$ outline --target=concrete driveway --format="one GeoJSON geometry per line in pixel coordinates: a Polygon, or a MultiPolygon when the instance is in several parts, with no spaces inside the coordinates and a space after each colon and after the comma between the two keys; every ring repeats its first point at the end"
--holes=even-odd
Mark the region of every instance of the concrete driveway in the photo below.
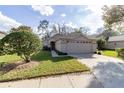
{"type": "Polygon", "coordinates": [[[123,88],[124,86],[124,61],[120,59],[110,57],[94,54],[78,54],[74,55],[70,55],[77,58],[78,60],[79,61],[84,64],[85,64],[91,68],[92,70],[92,74],[96,77],[99,82],[101,82],[104,87],[109,88],[109,87],[112,88],[116,87],[119,88],[123,88]]]}

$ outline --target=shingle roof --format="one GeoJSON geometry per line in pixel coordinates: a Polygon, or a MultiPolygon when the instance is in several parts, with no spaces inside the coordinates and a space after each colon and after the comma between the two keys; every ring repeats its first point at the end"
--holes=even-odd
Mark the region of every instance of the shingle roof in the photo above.
{"type": "Polygon", "coordinates": [[[6,36],[6,33],[1,31],[0,30],[0,34],[5,34],[6,36]]]}
{"type": "Polygon", "coordinates": [[[1,39],[7,34],[1,31],[0,32],[0,39],[1,39]]]}
{"type": "Polygon", "coordinates": [[[80,33],[72,32],[74,33],[72,33],[65,35],[57,34],[50,38],[51,41],[55,41],[59,39],[73,39],[78,38],[83,36],[84,37],[88,39],[95,40],[96,40],[96,39],[89,37],[80,33]]]}
{"type": "Polygon", "coordinates": [[[114,41],[124,41],[124,35],[118,35],[120,36],[115,36],[109,37],[109,41],[108,39],[109,42],[114,41]]]}

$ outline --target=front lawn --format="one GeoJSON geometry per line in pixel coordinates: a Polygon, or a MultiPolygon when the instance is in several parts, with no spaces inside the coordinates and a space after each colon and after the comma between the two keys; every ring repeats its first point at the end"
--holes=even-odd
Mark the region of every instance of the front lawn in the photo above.
{"type": "Polygon", "coordinates": [[[19,56],[15,55],[3,55],[5,56],[0,56],[0,63],[5,62],[13,62],[18,60],[22,60],[21,59],[19,56]]]}
{"type": "Polygon", "coordinates": [[[101,54],[107,56],[112,57],[119,58],[124,60],[124,58],[117,55],[119,54],[114,50],[102,50],[101,52],[103,53],[101,54]]]}
{"type": "Polygon", "coordinates": [[[115,57],[117,58],[118,57],[118,53],[114,50],[102,50],[102,54],[106,56],[115,57]]]}
{"type": "MultiPolygon", "coordinates": [[[[4,74],[0,74],[0,81],[6,81],[10,80],[23,79],[29,78],[42,76],[46,76],[60,74],[68,73],[77,72],[89,71],[89,68],[87,66],[80,63],[75,59],[71,57],[57,58],[53,58],[51,57],[51,53],[46,51],[42,51],[37,54],[33,56],[32,55],[32,60],[40,62],[41,63],[37,66],[33,68],[26,70],[28,69],[20,70],[15,70],[13,69],[4,74]]],[[[10,56],[2,56],[3,59],[0,58],[0,62],[11,62],[16,60],[20,60],[21,59],[17,56],[13,55],[13,57],[12,55],[10,59],[9,57],[10,56]],[[7,59],[8,57],[9,59],[7,59]]],[[[1,70],[0,72],[2,72],[1,70]]]]}
{"type": "Polygon", "coordinates": [[[16,61],[21,60],[21,58],[19,56],[15,55],[3,55],[5,56],[0,56],[0,67],[3,65],[10,63],[12,63],[16,61]]]}

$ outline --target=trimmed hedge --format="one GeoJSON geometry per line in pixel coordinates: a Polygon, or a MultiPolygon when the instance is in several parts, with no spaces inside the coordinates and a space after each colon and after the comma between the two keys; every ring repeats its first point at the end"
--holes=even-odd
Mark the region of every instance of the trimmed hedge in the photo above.
{"type": "Polygon", "coordinates": [[[102,55],[102,51],[97,51],[95,52],[93,53],[95,54],[102,55]]]}
{"type": "Polygon", "coordinates": [[[49,47],[45,46],[43,46],[42,50],[46,51],[50,51],[51,49],[49,47]]]}
{"type": "Polygon", "coordinates": [[[57,50],[55,50],[58,55],[67,55],[67,53],[64,53],[57,50]]]}

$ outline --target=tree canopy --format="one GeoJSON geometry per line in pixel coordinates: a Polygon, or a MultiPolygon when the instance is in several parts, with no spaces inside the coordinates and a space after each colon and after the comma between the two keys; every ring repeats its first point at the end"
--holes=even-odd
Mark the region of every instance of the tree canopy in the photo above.
{"type": "Polygon", "coordinates": [[[4,53],[8,54],[12,54],[17,53],[17,55],[18,55],[22,58],[27,62],[30,62],[30,59],[31,55],[32,55],[41,48],[41,42],[38,36],[31,32],[27,31],[15,31],[17,32],[13,32],[7,35],[1,40],[2,44],[2,46],[4,53]]]}
{"type": "Polygon", "coordinates": [[[40,35],[41,35],[49,37],[50,35],[50,33],[48,29],[49,23],[47,20],[42,20],[41,22],[40,20],[39,26],[36,28],[38,28],[38,32],[40,32],[39,36],[40,35]]]}
{"type": "MultiPolygon", "coordinates": [[[[101,9],[103,9],[103,13],[102,17],[104,21],[106,30],[110,30],[110,31],[115,29],[115,26],[119,27],[123,24],[121,23],[124,23],[124,6],[122,5],[113,5],[109,7],[107,6],[105,6],[101,9]]],[[[119,32],[119,29],[118,30],[119,32]]]]}
{"type": "Polygon", "coordinates": [[[17,28],[11,28],[10,32],[23,31],[27,31],[32,32],[32,31],[31,27],[23,25],[21,26],[20,26],[17,28]]]}
{"type": "Polygon", "coordinates": [[[79,30],[81,32],[84,34],[88,35],[88,34],[90,30],[90,28],[86,26],[82,26],[84,27],[80,27],[79,30]]]}

